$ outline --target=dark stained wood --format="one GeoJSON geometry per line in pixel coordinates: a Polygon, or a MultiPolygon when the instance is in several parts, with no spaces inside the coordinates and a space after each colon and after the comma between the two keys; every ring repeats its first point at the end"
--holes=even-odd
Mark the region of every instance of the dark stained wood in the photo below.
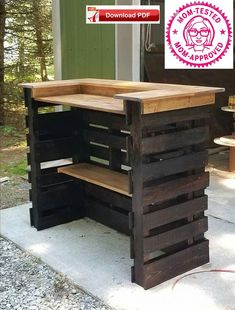
{"type": "Polygon", "coordinates": [[[166,160],[162,160],[158,162],[155,162],[143,165],[143,179],[145,182],[172,175],[190,170],[201,168],[206,166],[208,159],[207,161],[208,156],[207,151],[202,151],[204,152],[200,152],[194,153],[176,158],[166,160]]]}
{"type": "Polygon", "coordinates": [[[196,107],[189,109],[183,109],[172,111],[158,113],[150,114],[143,115],[143,128],[151,128],[158,127],[169,124],[199,119],[209,118],[211,114],[211,107],[206,106],[204,107],[196,107]]]}
{"type": "Polygon", "coordinates": [[[37,228],[40,222],[41,210],[36,207],[38,200],[39,192],[39,188],[37,178],[40,174],[40,164],[37,160],[37,152],[34,145],[38,142],[39,136],[37,128],[37,121],[38,107],[32,98],[31,89],[24,89],[25,106],[27,106],[28,114],[28,127],[30,135],[29,144],[29,148],[30,152],[27,156],[28,164],[30,164],[31,182],[31,189],[29,192],[29,197],[32,202],[33,207],[34,206],[30,212],[31,225],[33,225],[37,228]]]}
{"type": "MultiPolygon", "coordinates": [[[[109,161],[110,157],[109,151],[109,147],[100,145],[90,144],[89,148],[90,154],[90,156],[96,157],[102,159],[109,161]]],[[[120,154],[120,161],[122,165],[124,165],[129,166],[129,163],[127,159],[127,155],[125,151],[121,151],[120,154]]]]}
{"type": "Polygon", "coordinates": [[[39,222],[37,226],[33,225],[38,229],[36,230],[41,230],[56,226],[62,224],[67,223],[82,217],[81,214],[81,209],[77,207],[76,203],[74,206],[74,204],[72,205],[66,205],[62,207],[48,210],[46,210],[42,213],[42,217],[39,218],[39,222]]]}
{"type": "Polygon", "coordinates": [[[76,152],[77,147],[76,143],[76,139],[73,137],[65,137],[67,138],[54,139],[38,142],[35,144],[36,156],[38,162],[43,162],[55,160],[72,157],[76,152]]]}
{"type": "MultiPolygon", "coordinates": [[[[184,101],[189,92],[199,94],[191,101],[197,105],[206,104],[207,95],[200,96],[201,88],[190,87],[186,91],[183,86],[162,85],[152,86],[155,91],[129,95],[129,91],[138,91],[138,87],[149,87],[134,83],[132,88],[120,81],[101,81],[89,80],[84,82],[87,87],[81,87],[88,95],[72,94],[68,99],[75,100],[72,109],[68,111],[39,114],[38,105],[42,106],[46,103],[34,101],[29,87],[26,98],[28,109],[27,125],[29,129],[28,142],[31,149],[27,159],[32,169],[29,173],[29,179],[32,183],[31,198],[34,206],[30,211],[31,224],[38,229],[42,229],[87,216],[130,236],[130,255],[134,262],[132,269],[132,280],[146,289],[209,261],[208,241],[204,239],[204,234],[208,227],[207,219],[204,215],[207,205],[207,198],[204,194],[204,190],[208,185],[208,173],[203,172],[207,161],[206,143],[208,136],[207,118],[211,115],[207,106],[184,109],[175,111],[159,112],[172,109],[174,101],[177,108],[187,106],[184,101]],[[125,115],[110,111],[116,106],[105,106],[111,102],[107,95],[122,87],[130,101],[124,101],[125,115]],[[39,163],[64,158],[72,158],[71,165],[42,169],[39,163]],[[95,93],[101,88],[104,102],[92,94],[94,85],[96,85],[95,93]],[[97,105],[97,109],[104,108],[106,112],[96,111],[91,102],[97,105]],[[89,98],[88,108],[82,98],[89,98]],[[123,165],[128,165],[132,169],[127,171],[123,165]],[[57,169],[69,174],[57,173],[57,169]],[[80,108],[75,104],[78,97],[80,108]],[[124,185],[125,191],[117,190],[124,185]],[[115,183],[115,175],[119,181],[115,183]],[[118,82],[118,87],[114,86],[118,82]],[[159,110],[154,109],[158,106],[159,110]]],[[[205,88],[209,99],[214,100],[214,90],[205,88]]],[[[36,92],[49,91],[40,84],[38,88],[31,85],[36,92]]],[[[53,83],[47,85],[57,91],[62,91],[53,83]]],[[[71,85],[66,81],[59,85],[71,85]]],[[[63,100],[68,98],[65,93],[63,100]]]]}
{"type": "Polygon", "coordinates": [[[74,180],[72,177],[62,174],[55,172],[56,173],[42,175],[39,177],[38,178],[38,182],[41,188],[44,189],[50,187],[59,185],[70,182],[73,182],[74,180]]]}
{"type": "Polygon", "coordinates": [[[107,130],[104,130],[96,128],[97,129],[91,128],[93,129],[85,129],[84,132],[84,138],[86,141],[90,141],[101,144],[107,145],[114,148],[121,149],[126,149],[126,141],[125,136],[127,135],[121,134],[117,135],[111,134],[109,134],[107,130]]]}
{"type": "Polygon", "coordinates": [[[145,265],[144,269],[145,277],[143,288],[147,289],[152,287],[185,272],[209,262],[209,243],[207,239],[203,241],[195,244],[183,250],[177,252],[168,256],[158,259],[145,265]]]}
{"type": "Polygon", "coordinates": [[[197,220],[181,226],[153,236],[146,237],[144,240],[144,253],[147,254],[157,250],[160,250],[170,246],[198,235],[202,234],[208,230],[208,221],[207,217],[204,217],[204,218],[197,220]]]}
{"type": "Polygon", "coordinates": [[[46,113],[42,114],[38,114],[37,118],[39,134],[41,139],[42,139],[44,135],[45,137],[49,136],[59,136],[57,137],[71,136],[77,125],[76,122],[76,113],[73,112],[75,111],[66,111],[64,112],[46,113]]]}
{"type": "Polygon", "coordinates": [[[132,207],[132,203],[131,198],[128,197],[112,191],[106,189],[89,183],[86,183],[84,188],[86,196],[91,197],[99,201],[101,201],[119,208],[123,209],[127,211],[131,211],[132,207]]]}
{"type": "Polygon", "coordinates": [[[128,223],[128,214],[123,213],[119,212],[115,209],[112,209],[106,206],[95,200],[88,198],[85,200],[86,214],[87,216],[103,224],[119,231],[123,233],[128,234],[130,233],[128,223]]]}
{"type": "Polygon", "coordinates": [[[78,186],[79,185],[72,183],[67,183],[61,184],[55,187],[47,188],[49,189],[45,191],[41,191],[38,200],[38,204],[36,205],[40,206],[41,211],[42,210],[48,210],[56,208],[59,208],[68,205],[76,205],[76,208],[78,208],[82,209],[84,207],[80,204],[80,200],[78,198],[80,194],[81,196],[81,192],[82,188],[78,186]]]}
{"type": "Polygon", "coordinates": [[[143,285],[144,276],[143,269],[144,260],[143,253],[143,206],[142,202],[143,196],[143,190],[142,167],[142,147],[141,143],[142,139],[142,127],[141,108],[141,104],[136,102],[132,103],[127,101],[125,106],[129,106],[128,109],[131,113],[131,123],[130,127],[132,139],[132,149],[130,150],[131,154],[130,154],[132,170],[132,177],[133,183],[132,188],[133,192],[132,197],[132,208],[134,215],[134,226],[132,230],[133,245],[132,248],[132,255],[134,258],[134,271],[132,279],[134,281],[139,285],[143,285]]]}
{"type": "Polygon", "coordinates": [[[198,174],[186,177],[178,178],[172,181],[165,182],[161,184],[144,188],[143,193],[143,204],[148,205],[154,203],[159,203],[165,200],[169,200],[181,195],[193,192],[202,189],[206,188],[209,184],[209,172],[204,172],[206,173],[198,174]]]}
{"type": "Polygon", "coordinates": [[[128,130],[128,127],[125,122],[125,118],[124,115],[120,115],[116,114],[102,112],[96,111],[91,111],[87,110],[83,115],[84,123],[87,124],[94,124],[107,127],[112,129],[121,130],[128,130]]]}
{"type": "Polygon", "coordinates": [[[172,205],[172,206],[149,213],[144,215],[143,220],[144,231],[148,232],[150,230],[157,227],[185,218],[189,216],[191,216],[201,212],[207,209],[208,200],[206,195],[198,198],[192,199],[182,203],[172,205]]]}
{"type": "Polygon", "coordinates": [[[201,127],[197,128],[196,128],[185,130],[180,131],[172,133],[159,135],[155,137],[144,138],[142,142],[143,155],[144,154],[149,154],[167,151],[172,150],[190,145],[197,144],[201,143],[208,139],[208,128],[206,127],[201,127]]]}

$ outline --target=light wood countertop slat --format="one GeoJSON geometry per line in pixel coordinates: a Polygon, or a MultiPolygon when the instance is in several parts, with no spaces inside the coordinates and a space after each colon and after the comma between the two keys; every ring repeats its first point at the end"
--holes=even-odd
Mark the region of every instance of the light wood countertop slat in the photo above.
{"type": "Polygon", "coordinates": [[[38,98],[36,98],[38,101],[51,103],[60,104],[71,106],[88,109],[113,113],[120,114],[124,114],[123,103],[123,101],[119,99],[115,99],[111,97],[100,96],[83,94],[71,94],[73,95],[54,96],[38,98]]]}
{"type": "Polygon", "coordinates": [[[128,191],[128,176],[118,172],[105,168],[86,163],[81,163],[79,164],[73,165],[65,167],[58,168],[58,172],[66,174],[71,176],[88,182],[97,185],[111,190],[130,197],[132,196],[128,191]]]}

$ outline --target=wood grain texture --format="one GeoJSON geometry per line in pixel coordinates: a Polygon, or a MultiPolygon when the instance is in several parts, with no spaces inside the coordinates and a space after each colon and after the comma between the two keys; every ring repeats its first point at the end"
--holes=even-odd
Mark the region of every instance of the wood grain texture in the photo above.
{"type": "Polygon", "coordinates": [[[144,205],[149,205],[153,203],[159,203],[164,201],[168,199],[169,200],[181,195],[204,189],[209,185],[209,173],[208,172],[189,176],[180,178],[157,185],[144,188],[143,195],[143,199],[144,205]]]}
{"type": "Polygon", "coordinates": [[[208,201],[207,196],[204,195],[204,196],[189,200],[185,202],[181,203],[175,204],[169,207],[145,214],[143,219],[144,225],[144,229],[146,232],[150,230],[169,223],[174,222],[187,217],[201,212],[206,210],[207,208],[208,201]]]}
{"type": "Polygon", "coordinates": [[[143,178],[144,182],[149,181],[150,181],[183,172],[196,169],[205,167],[207,163],[208,159],[208,155],[206,150],[201,152],[197,152],[190,154],[170,159],[166,160],[160,160],[160,161],[147,164],[143,164],[143,178]]]}
{"type": "Polygon", "coordinates": [[[71,95],[54,96],[46,97],[37,97],[37,101],[45,102],[49,103],[60,104],[81,108],[87,109],[107,112],[120,114],[124,114],[123,105],[123,104],[122,100],[116,99],[114,99],[110,97],[91,95],[81,94],[73,94],[71,95]]]}
{"type": "Polygon", "coordinates": [[[209,131],[207,127],[200,127],[174,132],[172,133],[159,135],[155,137],[149,137],[142,139],[143,154],[151,154],[158,153],[184,147],[191,145],[198,144],[208,140],[209,131]]]}
{"type": "Polygon", "coordinates": [[[131,197],[128,190],[128,177],[124,174],[101,167],[85,163],[80,163],[80,164],[63,167],[58,168],[58,172],[67,174],[74,177],[100,186],[122,194],[131,197]]]}
{"type": "Polygon", "coordinates": [[[202,265],[209,261],[209,243],[206,239],[201,242],[193,245],[187,248],[165,257],[163,257],[145,265],[145,273],[144,288],[147,289],[152,287],[174,277],[187,271],[202,265]]]}
{"type": "Polygon", "coordinates": [[[147,254],[157,250],[160,250],[166,248],[170,246],[186,240],[195,236],[202,234],[208,230],[208,221],[207,217],[204,217],[204,218],[197,220],[187,224],[181,226],[156,235],[144,238],[144,253],[147,254]]]}
{"type": "Polygon", "coordinates": [[[55,104],[62,104],[101,111],[124,114],[123,100],[141,102],[142,108],[142,114],[145,114],[193,107],[212,104],[215,102],[215,93],[224,91],[224,88],[209,87],[154,83],[138,82],[111,80],[86,79],[77,80],[57,81],[33,83],[24,83],[19,85],[24,88],[32,88],[32,97],[40,101],[55,104]]]}

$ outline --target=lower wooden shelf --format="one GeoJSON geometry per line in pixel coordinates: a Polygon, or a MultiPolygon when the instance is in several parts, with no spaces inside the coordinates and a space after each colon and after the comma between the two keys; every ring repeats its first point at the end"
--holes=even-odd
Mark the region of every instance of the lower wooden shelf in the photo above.
{"type": "Polygon", "coordinates": [[[79,179],[111,190],[122,194],[130,197],[132,196],[129,192],[129,187],[128,176],[124,174],[105,168],[97,166],[87,163],[79,163],[81,164],[72,165],[64,167],[59,167],[58,170],[59,173],[63,173],[79,179]]]}

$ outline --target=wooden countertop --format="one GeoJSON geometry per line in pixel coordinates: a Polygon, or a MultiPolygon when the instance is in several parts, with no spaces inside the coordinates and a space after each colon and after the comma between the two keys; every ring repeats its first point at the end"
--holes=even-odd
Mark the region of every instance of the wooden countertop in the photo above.
{"type": "Polygon", "coordinates": [[[24,88],[31,88],[31,92],[32,97],[39,101],[56,104],[60,104],[95,110],[121,114],[125,114],[125,101],[136,101],[141,103],[142,109],[142,114],[154,113],[159,112],[193,107],[212,104],[215,102],[215,94],[219,92],[223,92],[225,88],[213,87],[208,87],[185,85],[155,83],[137,82],[113,80],[87,79],[77,79],[73,80],[67,80],[19,84],[24,88]]]}

